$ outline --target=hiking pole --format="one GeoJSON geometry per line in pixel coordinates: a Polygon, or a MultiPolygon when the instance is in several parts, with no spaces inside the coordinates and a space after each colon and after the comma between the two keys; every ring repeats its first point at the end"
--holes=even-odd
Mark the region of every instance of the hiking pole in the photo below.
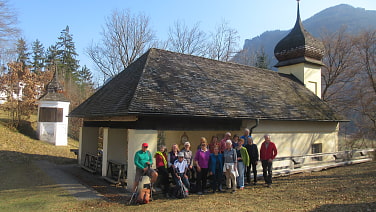
{"type": "Polygon", "coordinates": [[[131,204],[136,201],[138,195],[138,191],[137,193],[139,185],[142,179],[143,175],[141,175],[138,180],[138,184],[135,188],[132,194],[130,201],[129,201],[128,205],[132,205],[131,204]]]}
{"type": "MultiPolygon", "coordinates": [[[[151,182],[152,178],[152,177],[149,176],[150,180],[150,201],[153,201],[153,183],[151,182]]],[[[147,164],[148,170],[147,168],[146,174],[146,176],[148,171],[149,173],[151,166],[150,164],[147,164]]]]}

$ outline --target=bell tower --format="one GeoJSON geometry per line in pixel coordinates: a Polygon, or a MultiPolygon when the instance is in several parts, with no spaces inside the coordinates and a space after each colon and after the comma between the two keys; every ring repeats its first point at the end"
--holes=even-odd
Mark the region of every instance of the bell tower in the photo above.
{"type": "Polygon", "coordinates": [[[279,62],[275,65],[280,73],[295,75],[294,76],[298,79],[310,90],[320,98],[321,98],[321,67],[324,65],[321,60],[322,60],[324,53],[324,46],[322,42],[316,39],[305,30],[300,19],[299,0],[297,2],[297,17],[295,25],[288,35],[278,42],[274,50],[275,56],[279,62]]]}
{"type": "Polygon", "coordinates": [[[67,116],[69,111],[69,107],[70,103],[63,94],[63,89],[59,83],[57,79],[57,71],[55,71],[53,78],[47,86],[47,93],[39,99],[38,108],[38,118],[37,133],[39,140],[46,141],[53,144],[57,146],[66,146],[68,143],[68,120],[67,116]]]}

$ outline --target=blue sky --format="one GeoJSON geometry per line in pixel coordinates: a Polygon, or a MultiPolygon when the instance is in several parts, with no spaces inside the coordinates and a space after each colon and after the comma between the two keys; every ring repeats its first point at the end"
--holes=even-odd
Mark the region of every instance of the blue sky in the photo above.
{"type": "MultiPolygon", "coordinates": [[[[142,13],[150,17],[151,26],[155,31],[158,39],[166,40],[169,27],[177,20],[182,20],[190,26],[199,21],[202,29],[206,32],[213,31],[214,27],[223,20],[227,21],[231,27],[237,30],[240,37],[239,46],[242,47],[245,39],[249,39],[259,35],[268,30],[287,30],[293,27],[296,17],[296,0],[191,0],[187,1],[179,0],[66,0],[62,1],[52,0],[8,0],[9,5],[17,12],[19,22],[18,26],[22,31],[22,35],[29,44],[37,39],[41,41],[45,48],[55,43],[62,30],[68,25],[75,43],[81,66],[86,65],[95,73],[94,67],[89,59],[85,54],[85,49],[93,42],[98,42],[100,38],[100,33],[106,17],[108,17],[114,9],[128,9],[134,14],[142,13]]],[[[304,20],[325,9],[340,4],[346,4],[371,10],[376,10],[376,0],[300,0],[301,19],[304,20]]]]}

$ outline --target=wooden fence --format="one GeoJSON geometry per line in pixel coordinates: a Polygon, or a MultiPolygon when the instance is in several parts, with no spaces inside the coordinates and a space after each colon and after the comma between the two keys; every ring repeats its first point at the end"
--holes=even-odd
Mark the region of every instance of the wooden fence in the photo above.
{"type": "Polygon", "coordinates": [[[299,155],[284,157],[278,157],[274,159],[273,166],[273,175],[277,176],[298,173],[308,171],[319,171],[324,169],[347,165],[352,164],[360,163],[370,161],[375,158],[376,153],[374,149],[363,149],[359,150],[355,150],[343,151],[328,153],[320,153],[303,155],[299,155]]]}

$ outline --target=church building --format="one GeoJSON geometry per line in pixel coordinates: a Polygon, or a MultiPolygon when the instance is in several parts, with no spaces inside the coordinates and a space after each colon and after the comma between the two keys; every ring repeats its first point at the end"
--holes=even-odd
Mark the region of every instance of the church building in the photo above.
{"type": "MultiPolygon", "coordinates": [[[[127,166],[128,188],[132,188],[135,169],[133,161],[134,153],[139,150],[144,142],[149,143],[149,149],[154,155],[158,144],[165,144],[170,152],[171,144],[182,145],[184,141],[190,140],[194,153],[201,137],[205,137],[209,140],[215,135],[221,138],[227,132],[242,135],[244,128],[253,128],[252,136],[260,149],[264,134],[270,134],[279,151],[278,157],[310,154],[314,152],[337,152],[339,123],[343,120],[320,98],[321,73],[322,59],[324,50],[322,44],[305,31],[302,25],[298,9],[297,21],[291,32],[276,45],[275,54],[278,60],[278,72],[232,63],[218,61],[201,57],[183,54],[152,48],[125,69],[70,113],[69,117],[80,117],[84,120],[80,135],[79,164],[84,165],[85,154],[97,154],[99,141],[103,142],[102,175],[107,176],[108,161],[117,161],[127,166]]],[[[275,167],[290,166],[292,161],[283,161],[274,163],[275,167]]]]}

